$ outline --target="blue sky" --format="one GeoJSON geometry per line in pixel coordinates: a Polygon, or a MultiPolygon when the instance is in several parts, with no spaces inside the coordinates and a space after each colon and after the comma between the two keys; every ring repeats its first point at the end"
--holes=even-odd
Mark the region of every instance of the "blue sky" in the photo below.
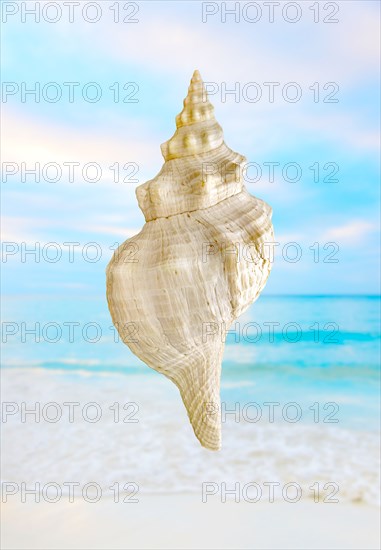
{"type": "Polygon", "coordinates": [[[65,171],[58,182],[21,180],[20,171],[2,183],[3,241],[15,243],[17,252],[4,261],[3,292],[13,294],[104,294],[104,270],[112,254],[112,247],[139,231],[144,221],[135,197],[136,182],[114,183],[110,165],[132,163],[138,167],[139,184],[153,177],[162,167],[160,145],[174,133],[176,114],[180,112],[193,69],[199,69],[204,81],[229,88],[256,82],[263,94],[257,103],[246,101],[243,95],[222,97],[220,92],[210,96],[228,145],[262,167],[263,177],[255,183],[247,182],[248,191],[272,204],[276,238],[281,252],[287,242],[297,242],[303,256],[294,264],[278,253],[265,293],[270,294],[370,294],[379,292],[379,54],[379,2],[339,2],[338,23],[313,23],[312,2],[300,2],[302,13],[300,21],[290,24],[276,14],[274,23],[269,23],[264,12],[258,23],[236,22],[231,17],[223,24],[220,11],[202,23],[202,2],[138,2],[137,23],[114,23],[109,2],[98,2],[103,14],[97,23],[86,22],[79,11],[71,24],[65,11],[58,23],[34,22],[29,15],[23,24],[20,12],[9,16],[3,25],[2,48],[3,81],[20,87],[57,82],[64,96],[57,103],[36,102],[29,95],[23,103],[19,91],[3,102],[3,162],[25,163],[26,168],[35,164],[80,162],[78,177],[71,183],[65,171]],[[79,242],[72,263],[66,247],[59,262],[35,261],[30,254],[22,263],[20,250],[37,242],[41,250],[46,243],[79,242]],[[138,86],[136,103],[114,102],[111,87],[116,81],[121,87],[129,81],[138,86]],[[84,181],[79,172],[84,164],[96,161],[103,170],[99,182],[84,181]],[[303,92],[299,102],[286,102],[278,90],[295,81],[303,92]],[[82,99],[81,92],[87,82],[96,82],[103,96],[93,104],[82,99]],[[81,252],[89,241],[99,243],[102,258],[93,263],[84,261],[81,252]],[[290,162],[299,164],[303,175],[298,182],[285,181],[280,170],[290,162]],[[323,181],[327,162],[338,165],[338,182],[323,181]],[[64,82],[78,82],[73,102],[68,102],[64,82]],[[333,249],[325,245],[331,242],[337,243],[336,264],[322,261],[333,249]],[[266,82],[279,82],[273,103],[268,101],[266,82]],[[278,162],[273,182],[268,181],[265,162],[278,162]],[[326,103],[322,99],[336,87],[338,103],[326,103]],[[319,83],[319,102],[314,103],[311,85],[319,83]],[[315,182],[310,167],[319,165],[321,181],[315,182]],[[319,262],[309,247],[319,248],[319,262]],[[332,88],[322,89],[329,82],[335,83],[332,88]]]}

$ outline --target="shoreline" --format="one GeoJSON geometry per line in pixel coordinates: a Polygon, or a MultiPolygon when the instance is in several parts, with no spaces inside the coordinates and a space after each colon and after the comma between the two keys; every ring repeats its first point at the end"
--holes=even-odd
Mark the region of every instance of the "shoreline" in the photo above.
{"type": "Polygon", "coordinates": [[[115,375],[104,377],[68,373],[14,368],[2,371],[2,398],[14,408],[3,422],[2,478],[12,483],[25,483],[27,487],[54,482],[63,486],[63,496],[68,491],[63,484],[74,480],[82,485],[92,481],[107,495],[111,484],[133,482],[139,486],[141,495],[188,495],[200,499],[202,483],[209,482],[228,487],[256,483],[262,488],[264,500],[269,491],[264,483],[276,483],[275,500],[281,500],[283,487],[290,482],[302,489],[301,503],[313,502],[314,495],[310,487],[317,483],[322,497],[328,497],[334,487],[339,487],[338,496],[341,503],[379,506],[379,439],[377,433],[349,430],[338,424],[285,423],[280,415],[274,423],[265,422],[256,424],[246,422],[242,414],[237,418],[229,414],[223,426],[223,447],[217,454],[203,449],[195,439],[176,387],[158,376],[150,383],[145,379],[115,375]],[[35,422],[35,415],[26,413],[23,422],[22,403],[30,409],[39,404],[39,421],[35,422]],[[62,416],[55,423],[48,420],[57,414],[62,416]],[[65,403],[78,403],[71,410],[65,403]],[[100,417],[94,423],[94,415],[100,417]]]}

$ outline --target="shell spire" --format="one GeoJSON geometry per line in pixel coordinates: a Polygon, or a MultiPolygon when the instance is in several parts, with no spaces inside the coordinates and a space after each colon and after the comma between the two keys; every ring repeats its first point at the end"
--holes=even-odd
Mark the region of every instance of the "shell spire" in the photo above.
{"type": "Polygon", "coordinates": [[[148,221],[211,206],[241,191],[243,187],[241,175],[246,158],[230,149],[224,142],[223,131],[214,116],[214,108],[209,101],[200,73],[196,70],[193,74],[186,97],[183,102],[183,109],[176,119],[176,131],[170,139],[160,146],[165,162],[159,174],[155,177],[137,188],[136,193],[139,205],[148,221]]]}
{"type": "Polygon", "coordinates": [[[146,222],[140,233],[124,242],[116,251],[107,268],[107,299],[113,321],[122,339],[136,355],[150,367],[168,377],[178,388],[196,437],[204,447],[217,451],[221,445],[220,396],[220,377],[226,330],[258,297],[266,282],[271,268],[271,248],[263,245],[274,241],[270,207],[265,202],[250,195],[245,189],[242,174],[245,157],[233,151],[224,143],[222,130],[215,119],[213,107],[209,101],[199,71],[194,71],[181,112],[176,118],[176,132],[161,148],[165,161],[159,173],[136,189],[138,203],[144,214],[146,222]],[[137,329],[136,339],[124,329],[127,323],[133,323],[137,329]],[[135,251],[131,261],[131,249],[135,251]]]}
{"type": "Polygon", "coordinates": [[[161,145],[161,149],[164,159],[168,160],[206,152],[219,146],[223,143],[223,133],[222,129],[215,119],[214,114],[214,108],[208,99],[206,90],[199,71],[195,70],[191,79],[187,95],[183,102],[184,107],[180,114],[176,116],[176,125],[177,129],[174,135],[166,142],[161,145]]]}

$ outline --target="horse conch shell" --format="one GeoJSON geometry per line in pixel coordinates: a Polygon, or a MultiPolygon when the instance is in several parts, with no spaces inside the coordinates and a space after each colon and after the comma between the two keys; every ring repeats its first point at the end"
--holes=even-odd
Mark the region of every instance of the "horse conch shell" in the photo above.
{"type": "Polygon", "coordinates": [[[136,355],[150,367],[165,375],[178,387],[195,434],[204,447],[217,451],[221,445],[221,424],[219,411],[220,401],[220,374],[226,331],[235,319],[249,307],[263,289],[271,268],[270,247],[263,245],[274,241],[271,219],[272,210],[265,202],[248,194],[243,184],[242,172],[246,159],[228,148],[224,142],[222,129],[214,118],[214,109],[208,100],[199,72],[194,71],[182,112],[176,118],[176,133],[161,148],[165,162],[158,176],[136,188],[137,199],[146,221],[141,232],[121,245],[107,266],[107,296],[110,313],[122,339],[136,355]]]}

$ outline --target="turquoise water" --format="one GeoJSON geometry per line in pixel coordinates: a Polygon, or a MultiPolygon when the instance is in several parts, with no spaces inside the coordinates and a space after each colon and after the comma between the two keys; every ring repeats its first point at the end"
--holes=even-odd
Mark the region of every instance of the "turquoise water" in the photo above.
{"type": "MultiPolygon", "coordinates": [[[[372,430],[379,428],[380,297],[368,296],[269,296],[263,295],[233,326],[227,338],[223,364],[221,397],[228,410],[236,403],[258,403],[266,413],[265,402],[277,402],[277,412],[287,403],[296,402],[303,411],[303,420],[314,422],[313,404],[320,409],[320,422],[334,407],[322,409],[327,403],[336,403],[339,409],[333,416],[344,427],[372,430]]],[[[82,370],[94,372],[117,372],[129,375],[161,376],[148,368],[121,343],[112,325],[104,296],[71,300],[66,297],[49,296],[6,297],[3,302],[2,349],[2,367],[40,367],[48,369],[82,370]]]]}

